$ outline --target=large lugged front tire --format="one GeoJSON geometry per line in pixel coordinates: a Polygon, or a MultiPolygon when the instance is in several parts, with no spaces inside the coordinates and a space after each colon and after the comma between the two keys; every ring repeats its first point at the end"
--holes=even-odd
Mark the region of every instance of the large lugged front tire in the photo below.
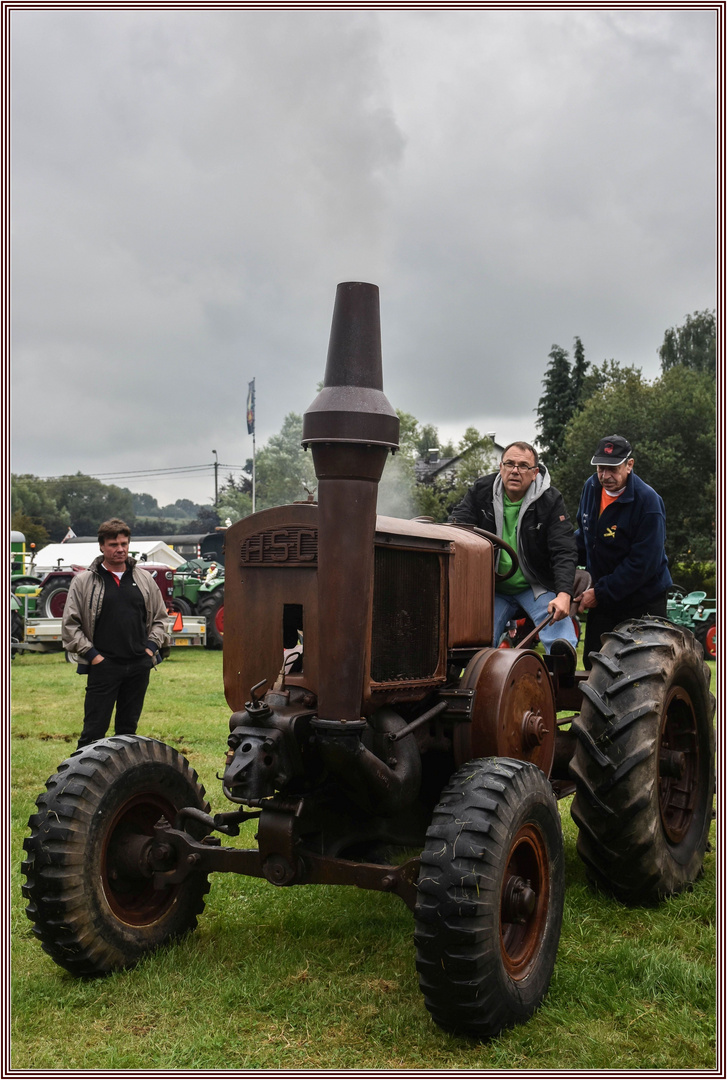
{"type": "Polygon", "coordinates": [[[709,671],[694,636],[664,619],[650,618],[625,622],[604,638],[600,652],[592,654],[593,667],[587,683],[583,684],[583,708],[572,726],[577,734],[577,747],[569,768],[577,788],[571,811],[579,830],[577,847],[591,880],[626,902],[651,902],[679,892],[700,876],[712,813],[715,771],[714,697],[709,690],[709,671]]]}
{"type": "MultiPolygon", "coordinates": [[[[29,902],[26,912],[45,951],[60,965],[75,975],[101,974],[133,964],[144,954],[195,928],[209,885],[205,875],[190,875],[180,884],[154,889],[149,861],[151,844],[164,842],[154,828],[158,823],[172,825],[177,812],[188,805],[208,811],[203,788],[185,758],[172,748],[152,739],[126,735],[113,737],[91,744],[62,763],[36,801],[38,810],[29,820],[31,835],[23,842],[27,857],[21,868],[27,880],[22,892],[29,902]]],[[[197,826],[198,838],[205,828],[197,826]]]]}
{"type": "Polygon", "coordinates": [[[507,1027],[526,1021],[540,1005],[551,980],[559,942],[564,898],[564,864],[562,831],[556,800],[545,776],[533,763],[504,758],[475,759],[459,769],[445,787],[427,835],[417,887],[415,943],[420,984],[428,1011],[442,1029],[480,1039],[491,1037],[507,1027]]]}

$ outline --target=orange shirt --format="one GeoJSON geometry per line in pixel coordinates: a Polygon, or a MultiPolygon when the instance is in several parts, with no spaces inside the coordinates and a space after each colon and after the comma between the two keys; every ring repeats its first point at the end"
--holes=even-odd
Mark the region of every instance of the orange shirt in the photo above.
{"type": "Polygon", "coordinates": [[[602,487],[601,490],[601,497],[599,515],[603,513],[605,509],[618,499],[626,488],[624,488],[616,494],[612,494],[602,487]]]}

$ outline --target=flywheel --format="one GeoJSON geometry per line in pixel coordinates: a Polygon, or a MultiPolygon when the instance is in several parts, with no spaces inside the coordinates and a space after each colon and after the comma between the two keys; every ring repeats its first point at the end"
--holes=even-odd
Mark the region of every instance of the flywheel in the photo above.
{"type": "Polygon", "coordinates": [[[552,767],[555,747],[556,719],[554,697],[549,674],[541,655],[528,650],[487,648],[478,652],[467,665],[458,689],[474,691],[469,722],[456,725],[454,736],[455,763],[459,766],[474,758],[493,757],[507,757],[532,762],[548,777],[552,767]]]}

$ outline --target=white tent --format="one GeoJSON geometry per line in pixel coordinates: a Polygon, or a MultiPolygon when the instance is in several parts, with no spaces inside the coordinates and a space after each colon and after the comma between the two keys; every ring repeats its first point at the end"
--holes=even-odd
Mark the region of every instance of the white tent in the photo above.
{"type": "MultiPolygon", "coordinates": [[[[61,569],[68,569],[74,566],[88,567],[100,553],[98,542],[86,543],[65,544],[59,543],[47,545],[36,556],[33,573],[38,576],[59,568],[59,559],[61,569]]],[[[180,555],[162,541],[134,541],[132,536],[129,552],[137,559],[142,555],[146,555],[146,562],[159,563],[175,568],[185,561],[185,557],[180,555]]]]}

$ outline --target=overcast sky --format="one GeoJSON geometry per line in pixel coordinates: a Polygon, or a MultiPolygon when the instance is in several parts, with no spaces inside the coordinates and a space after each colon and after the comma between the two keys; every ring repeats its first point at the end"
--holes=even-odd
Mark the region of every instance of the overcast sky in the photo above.
{"type": "Polygon", "coordinates": [[[244,417],[248,381],[256,378],[258,450],[291,412],[304,413],[323,377],[336,284],[348,280],[371,281],[380,287],[385,394],[391,403],[457,440],[471,424],[503,441],[535,437],[535,411],[551,345],[570,349],[577,334],[594,364],[610,357],[657,377],[663,332],[693,311],[715,307],[715,13],[696,10],[548,10],[521,10],[14,10],[11,17],[13,471],[45,476],[81,470],[170,502],[183,496],[209,504],[214,494],[212,471],[175,478],[131,478],[132,471],[210,464],[242,465],[253,452],[244,417]]]}

